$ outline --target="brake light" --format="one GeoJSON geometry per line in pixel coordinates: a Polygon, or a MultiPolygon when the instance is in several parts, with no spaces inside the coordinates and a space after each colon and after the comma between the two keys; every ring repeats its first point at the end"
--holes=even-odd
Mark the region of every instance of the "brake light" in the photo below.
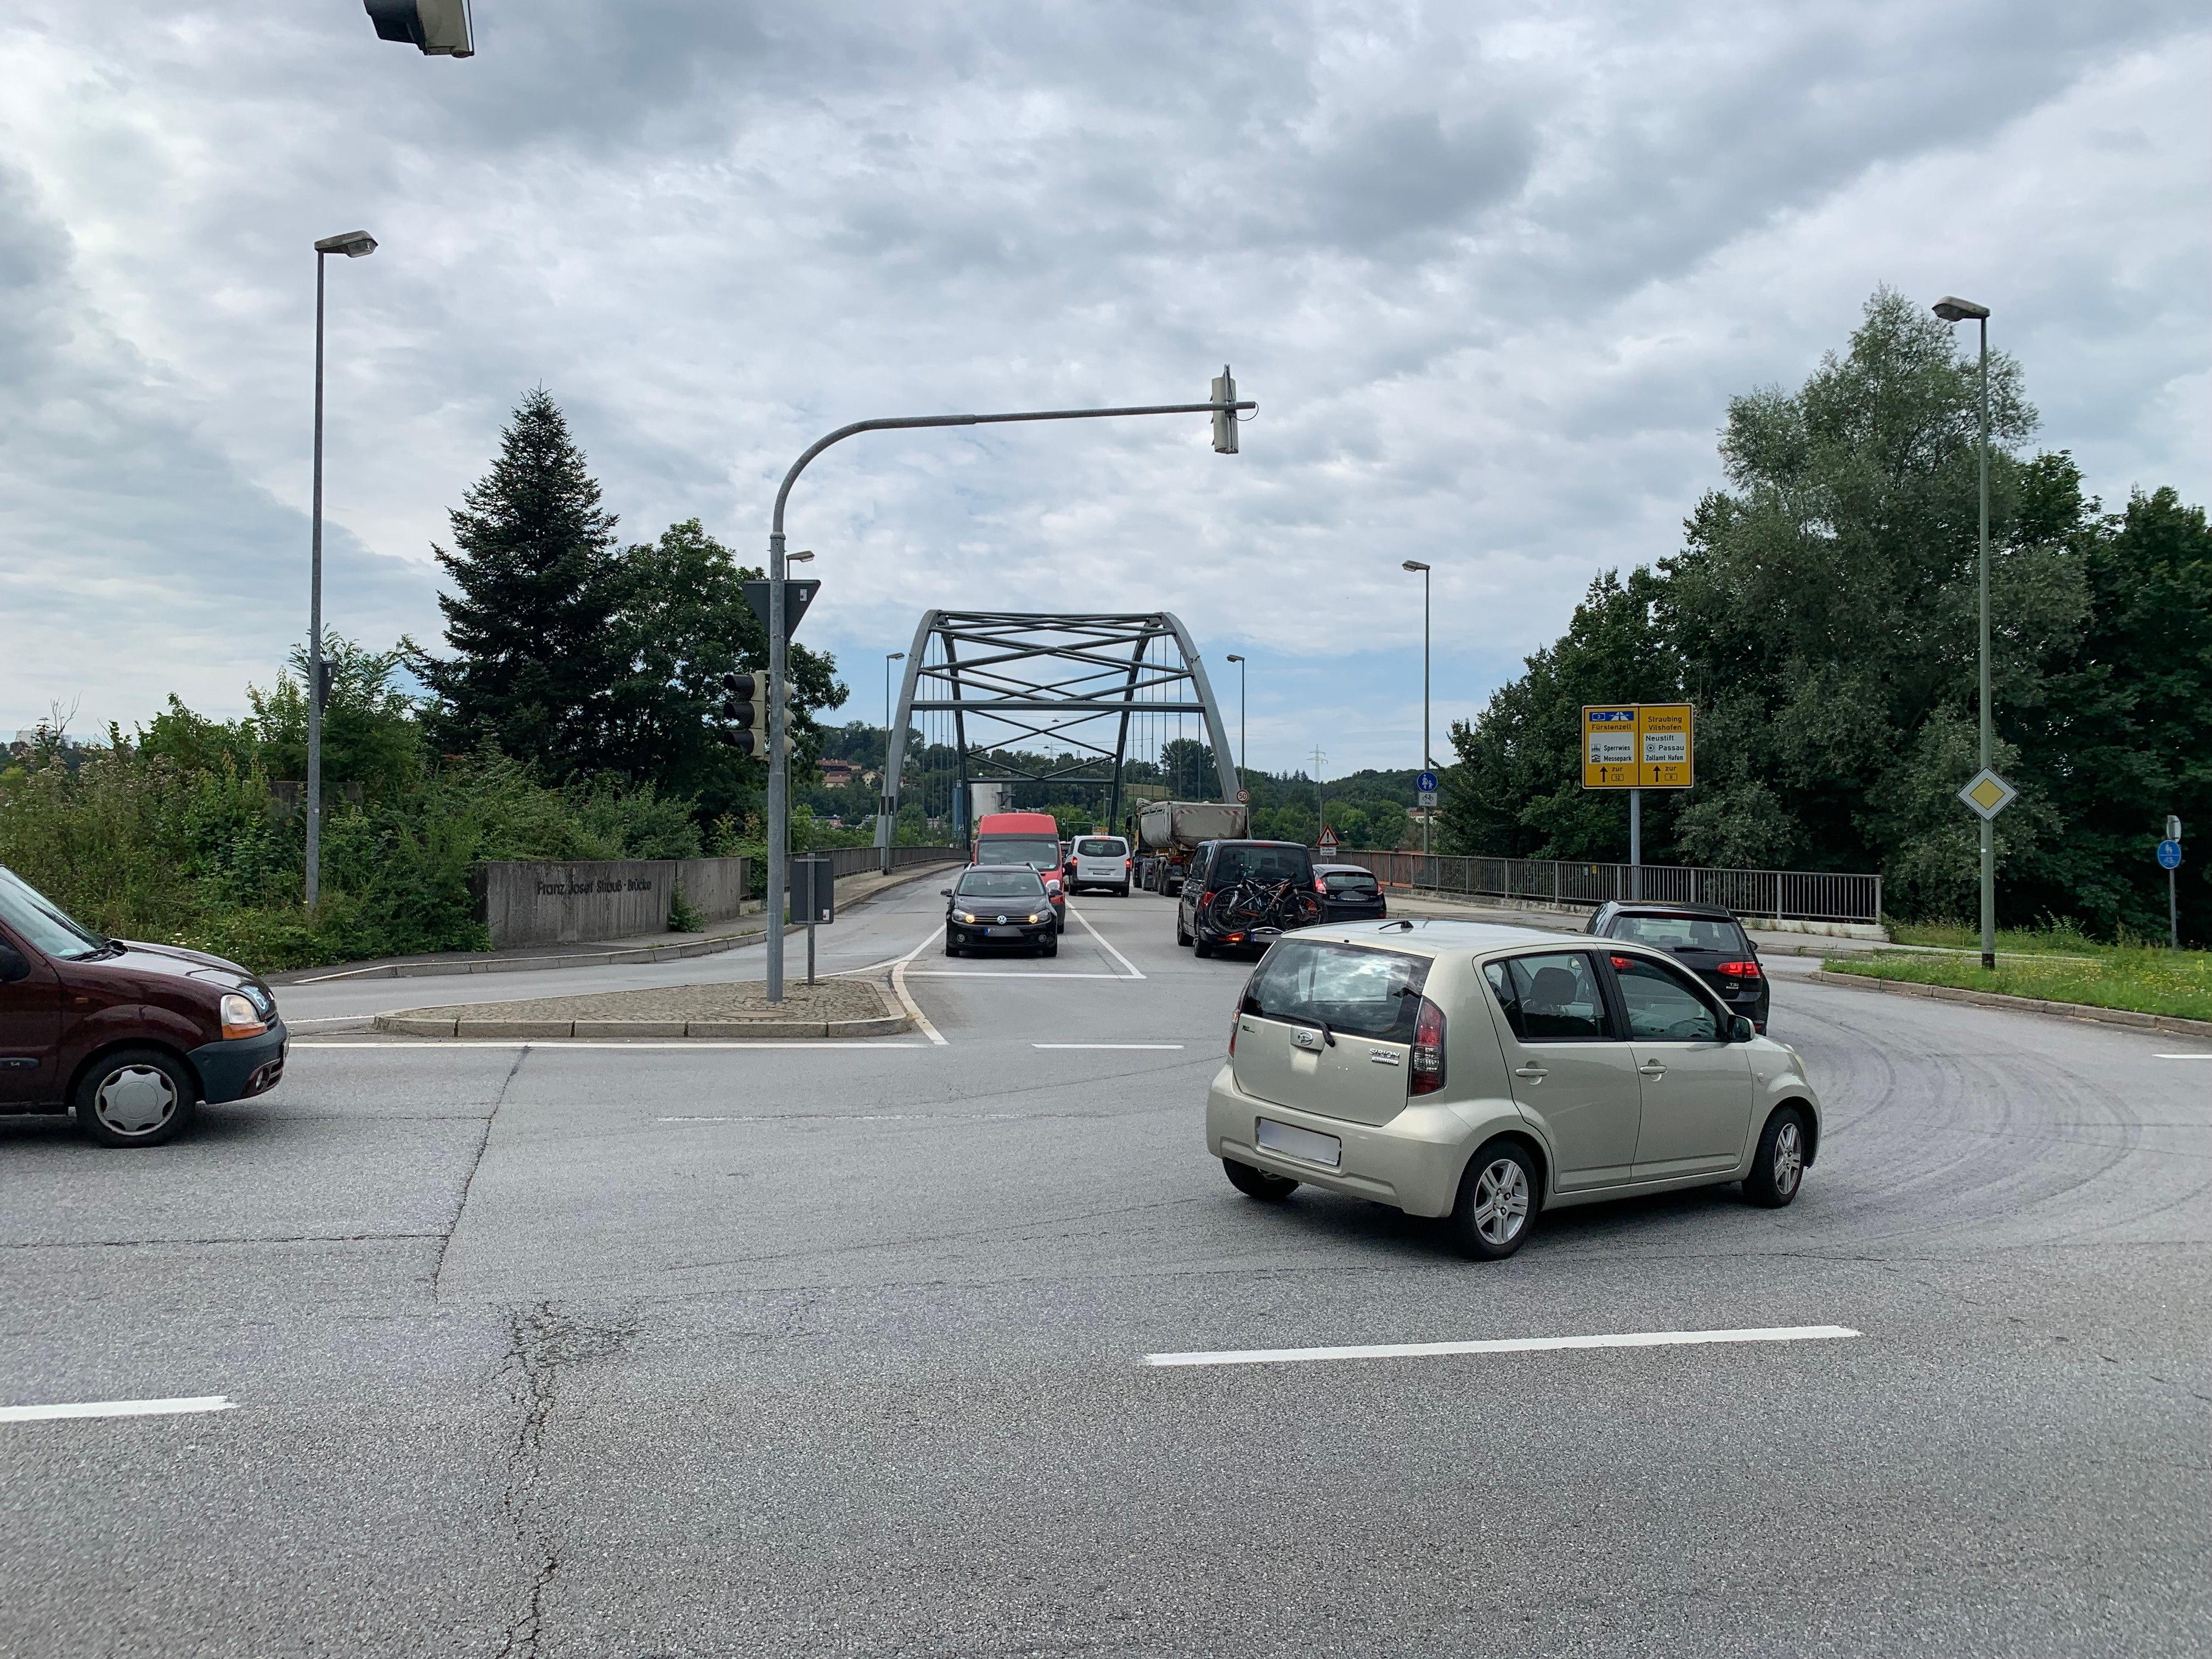
{"type": "Polygon", "coordinates": [[[1325,878],[1316,876],[1312,882],[1315,893],[1326,895],[1327,891],[1325,878]]]}
{"type": "Polygon", "coordinates": [[[1733,978],[1757,979],[1764,976],[1759,963],[1754,960],[1740,960],[1720,963],[1715,971],[1723,976],[1733,978]]]}
{"type": "Polygon", "coordinates": [[[1408,1095],[1421,1096],[1440,1090],[1445,1083],[1445,1018],[1440,1007],[1425,996],[1420,1002],[1411,1052],[1408,1095]]]}
{"type": "Polygon", "coordinates": [[[1229,1054],[1232,1059],[1235,1053],[1237,1035],[1241,1018],[1241,1012],[1237,1014],[1232,1015],[1232,1018],[1228,1047],[1229,1054]]]}

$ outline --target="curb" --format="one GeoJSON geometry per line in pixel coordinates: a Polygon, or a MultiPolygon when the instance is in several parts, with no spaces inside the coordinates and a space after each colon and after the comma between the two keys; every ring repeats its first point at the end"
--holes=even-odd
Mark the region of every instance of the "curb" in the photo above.
{"type": "Polygon", "coordinates": [[[870,981],[887,1012],[879,1017],[830,1020],[780,1018],[690,1020],[441,1018],[429,1015],[376,1014],[369,1022],[370,1029],[389,1035],[428,1037],[541,1040],[567,1038],[628,1039],[658,1038],[771,1039],[872,1037],[895,1035],[913,1029],[911,1016],[895,1006],[887,990],[870,981]]]}
{"type": "Polygon", "coordinates": [[[2212,1021],[2037,999],[1845,973],[1833,973],[1822,969],[1803,976],[1813,982],[1967,1004],[1974,1006],[2195,1037],[2212,1038],[2212,1021]]]}

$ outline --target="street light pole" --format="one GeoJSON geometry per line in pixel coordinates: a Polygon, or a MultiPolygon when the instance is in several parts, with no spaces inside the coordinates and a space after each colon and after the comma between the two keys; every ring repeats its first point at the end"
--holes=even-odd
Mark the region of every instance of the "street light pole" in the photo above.
{"type": "Polygon", "coordinates": [[[311,915],[319,907],[320,878],[322,722],[325,674],[322,610],[322,527],[324,497],[325,260],[333,252],[358,258],[374,252],[378,243],[365,232],[356,231],[316,240],[316,281],[311,546],[310,637],[308,652],[307,797],[304,902],[311,915]]]}
{"type": "MultiPolygon", "coordinates": [[[[1401,565],[1406,571],[1420,573],[1424,583],[1423,718],[1422,770],[1431,770],[1433,763],[1431,748],[1431,659],[1430,653],[1431,591],[1431,565],[1419,561],[1405,560],[1401,565]]],[[[1431,822],[1433,808],[1424,808],[1422,812],[1424,858],[1431,851],[1431,822]]]]}
{"type": "Polygon", "coordinates": [[[1217,417],[1215,447],[1222,453],[1236,453],[1236,412],[1257,408],[1256,402],[1236,399],[1233,380],[1224,373],[1218,383],[1221,394],[1207,402],[1174,404],[870,419],[854,422],[830,432],[802,453],[785,474],[775,499],[769,538],[769,759],[768,842],[766,1000],[774,1005],[783,1000],[784,955],[781,927],[788,848],[788,777],[784,741],[787,691],[785,515],[788,496],[799,475],[819,453],[842,440],[862,432],[1158,415],[1207,413],[1217,417]]]}
{"type": "MultiPolygon", "coordinates": [[[[1948,295],[1934,305],[1935,313],[1948,322],[1976,320],[1979,329],[1978,562],[1978,728],[1980,767],[1986,771],[1993,763],[1990,643],[1990,566],[1989,509],[1990,429],[1987,337],[1988,307],[1948,295]]],[[[1982,965],[1986,971],[1996,969],[1993,819],[1984,817],[1980,828],[1980,888],[1979,899],[1982,965]]]]}
{"type": "Polygon", "coordinates": [[[1249,769],[1249,752],[1246,744],[1246,684],[1245,677],[1246,659],[1242,654],[1230,653],[1224,659],[1238,665],[1240,674],[1239,694],[1240,697],[1239,714],[1238,768],[1240,774],[1249,769]]]}

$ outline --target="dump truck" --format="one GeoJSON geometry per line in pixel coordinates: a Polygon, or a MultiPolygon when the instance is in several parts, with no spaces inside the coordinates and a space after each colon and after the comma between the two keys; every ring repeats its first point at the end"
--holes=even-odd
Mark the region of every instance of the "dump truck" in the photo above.
{"type": "Polygon", "coordinates": [[[1145,862],[1145,884],[1156,892],[1172,896],[1181,891],[1184,871],[1194,849],[1205,841],[1245,839],[1249,827],[1249,809],[1241,803],[1161,800],[1141,803],[1126,819],[1127,835],[1135,855],[1145,862]]]}

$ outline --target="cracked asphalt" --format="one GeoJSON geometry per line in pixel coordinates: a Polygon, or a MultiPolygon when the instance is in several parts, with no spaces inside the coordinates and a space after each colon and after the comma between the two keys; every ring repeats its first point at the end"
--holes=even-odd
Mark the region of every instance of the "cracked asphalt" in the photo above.
{"type": "MultiPolygon", "coordinates": [[[[0,1651],[13,1656],[485,1656],[640,1659],[744,1655],[2198,1654],[2212,1649],[2211,1062],[2160,1060],[2179,1039],[1814,985],[1778,960],[1774,1032],[1804,1052],[1829,1111],[1820,1158],[1795,1206],[1759,1212],[1723,1188],[1559,1213],[1509,1262],[1460,1261],[1425,1223],[1308,1189],[1270,1209],[1232,1193],[1199,1143],[1200,1106],[1244,968],[1176,951],[1163,901],[1089,898],[1053,963],[915,961],[907,987],[941,1033],[830,1048],[303,1040],[275,1097],[207,1112],[191,1139],[142,1154],[96,1150],[60,1122],[0,1119],[0,1405],[228,1395],[214,1414],[0,1423],[0,1651]],[[1143,1368],[1148,1352],[1833,1323],[1864,1335],[1816,1343],[1454,1356],[1221,1370],[1143,1368]]],[[[822,936],[825,969],[881,963],[929,933],[942,904],[925,881],[861,905],[822,936]]],[[[435,1002],[435,981],[285,989],[295,1019],[435,1002]]],[[[756,949],[609,975],[608,990],[758,977],[756,949]]]]}

